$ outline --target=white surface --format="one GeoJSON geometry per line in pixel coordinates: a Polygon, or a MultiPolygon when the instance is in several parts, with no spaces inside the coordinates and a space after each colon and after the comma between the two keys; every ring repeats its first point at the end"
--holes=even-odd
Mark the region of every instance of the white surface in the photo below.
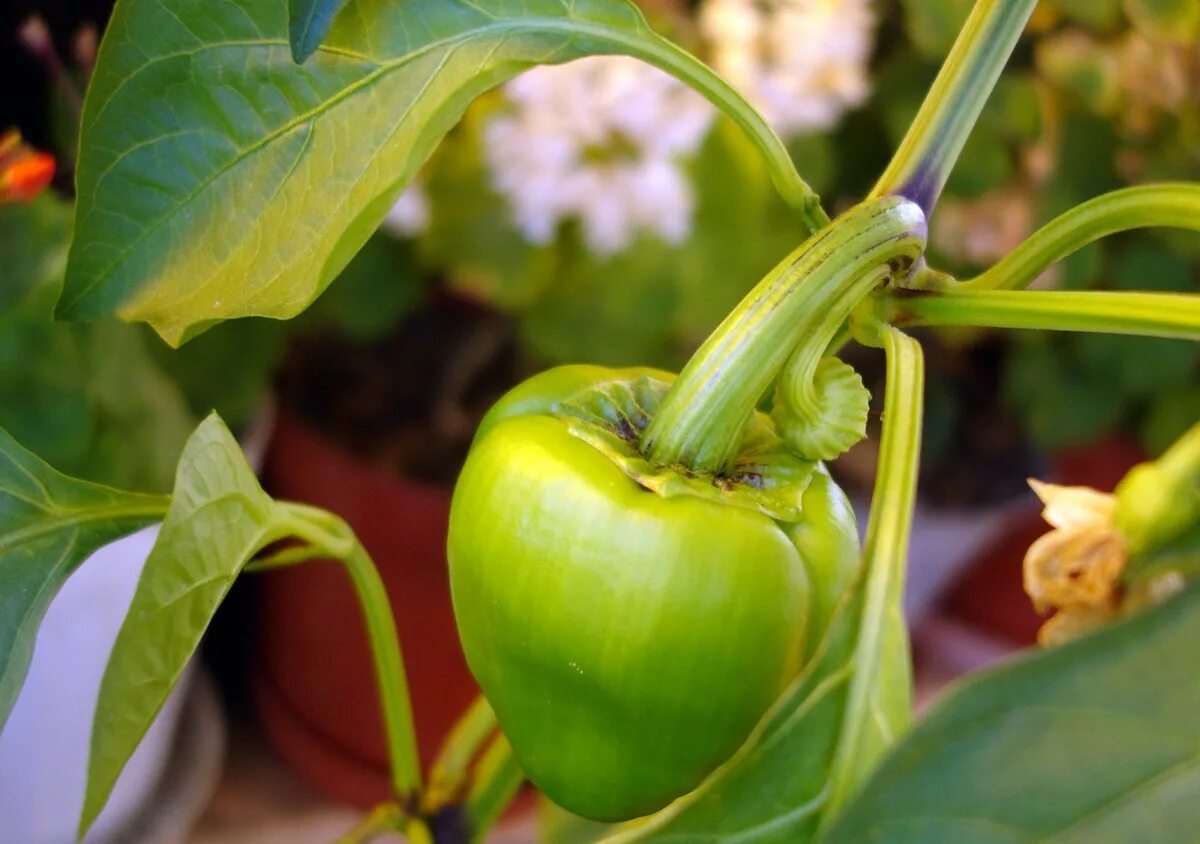
{"type": "MultiPolygon", "coordinates": [[[[22,844],[67,844],[73,842],[84,795],[92,718],[105,665],[157,531],[153,526],[107,546],[85,561],[59,592],[41,624],[28,677],[0,738],[0,840],[22,844]]],[[[162,772],[192,672],[188,669],[117,782],[112,797],[85,841],[107,842],[138,813],[162,772]]]]}

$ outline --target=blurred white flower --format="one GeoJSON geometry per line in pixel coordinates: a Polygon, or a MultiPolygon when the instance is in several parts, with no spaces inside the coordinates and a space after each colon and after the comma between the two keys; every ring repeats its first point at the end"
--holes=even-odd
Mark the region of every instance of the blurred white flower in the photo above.
{"type": "Polygon", "coordinates": [[[868,0],[706,0],[701,10],[700,27],[711,45],[713,63],[764,115],[778,133],[789,136],[831,127],[846,109],[863,103],[869,92],[867,68],[873,45],[875,23],[868,0]]]}
{"type": "Polygon", "coordinates": [[[973,200],[946,199],[941,202],[932,227],[932,243],[948,257],[958,262],[981,266],[994,263],[1015,249],[1033,230],[1034,210],[1031,196],[1019,187],[1010,187],[997,190],[973,200]]]}
{"type": "Polygon", "coordinates": [[[485,131],[485,149],[494,188],[509,200],[518,226],[529,240],[544,244],[554,238],[560,220],[579,218],[588,248],[600,254],[612,254],[628,246],[637,231],[647,230],[670,242],[681,242],[690,232],[694,198],[680,160],[697,150],[716,113],[706,101],[671,76],[635,60],[623,57],[591,57],[560,66],[538,67],[506,84],[504,91],[512,107],[491,120],[485,131]]]}
{"type": "Polygon", "coordinates": [[[385,229],[394,234],[403,237],[410,237],[421,233],[428,227],[430,215],[429,202],[426,193],[418,183],[414,182],[407,187],[396,202],[388,212],[382,224],[385,229]]]}

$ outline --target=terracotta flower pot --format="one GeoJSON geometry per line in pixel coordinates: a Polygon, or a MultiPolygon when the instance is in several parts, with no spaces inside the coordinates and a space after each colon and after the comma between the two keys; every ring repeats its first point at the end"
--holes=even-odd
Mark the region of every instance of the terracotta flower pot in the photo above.
{"type": "MultiPolygon", "coordinates": [[[[478,692],[462,655],[452,613],[445,550],[451,489],[398,478],[373,468],[340,449],[282,410],[265,463],[264,484],[274,496],[309,503],[337,513],[352,526],[379,568],[391,600],[404,653],[422,762],[428,765],[444,736],[478,692]]],[[[316,562],[263,575],[257,614],[258,638],[254,682],[255,707],[271,742],[288,763],[327,794],[365,807],[389,796],[384,735],[373,671],[359,607],[347,577],[336,562],[316,562]]]]}

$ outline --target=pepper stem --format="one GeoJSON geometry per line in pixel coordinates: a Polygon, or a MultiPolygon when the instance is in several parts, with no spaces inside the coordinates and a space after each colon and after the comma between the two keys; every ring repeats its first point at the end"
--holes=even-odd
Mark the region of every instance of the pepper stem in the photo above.
{"type": "Polygon", "coordinates": [[[737,455],[742,433],[757,404],[801,343],[818,344],[822,353],[830,338],[859,302],[880,282],[879,268],[890,265],[893,271],[910,268],[922,255],[926,234],[925,216],[917,205],[898,196],[865,201],[834,220],[829,226],[812,236],[771,271],[705,341],[669,390],[642,437],[641,452],[660,465],[684,465],[695,471],[718,473],[726,469],[737,455]]]}

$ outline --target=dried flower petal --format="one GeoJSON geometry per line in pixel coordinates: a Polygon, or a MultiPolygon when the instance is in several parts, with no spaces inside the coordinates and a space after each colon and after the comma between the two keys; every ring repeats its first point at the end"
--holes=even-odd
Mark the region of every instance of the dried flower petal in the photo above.
{"type": "Polygon", "coordinates": [[[1117,613],[1115,606],[1086,607],[1082,606],[1073,606],[1062,610],[1046,622],[1039,631],[1038,638],[1039,643],[1046,648],[1067,643],[1095,631],[1109,623],[1116,617],[1117,613]]]}
{"type": "Polygon", "coordinates": [[[1127,560],[1127,548],[1120,534],[1108,527],[1095,526],[1079,529],[1059,528],[1039,538],[1030,548],[1025,557],[1024,586],[1038,611],[1074,605],[1096,607],[1110,603],[1118,588],[1118,581],[1127,560]]]}
{"type": "Polygon", "coordinates": [[[1028,483],[1043,504],[1043,518],[1056,528],[1085,527],[1095,525],[1112,526],[1117,502],[1113,496],[1084,486],[1067,486],[1047,483],[1030,478],[1028,483]]]}

